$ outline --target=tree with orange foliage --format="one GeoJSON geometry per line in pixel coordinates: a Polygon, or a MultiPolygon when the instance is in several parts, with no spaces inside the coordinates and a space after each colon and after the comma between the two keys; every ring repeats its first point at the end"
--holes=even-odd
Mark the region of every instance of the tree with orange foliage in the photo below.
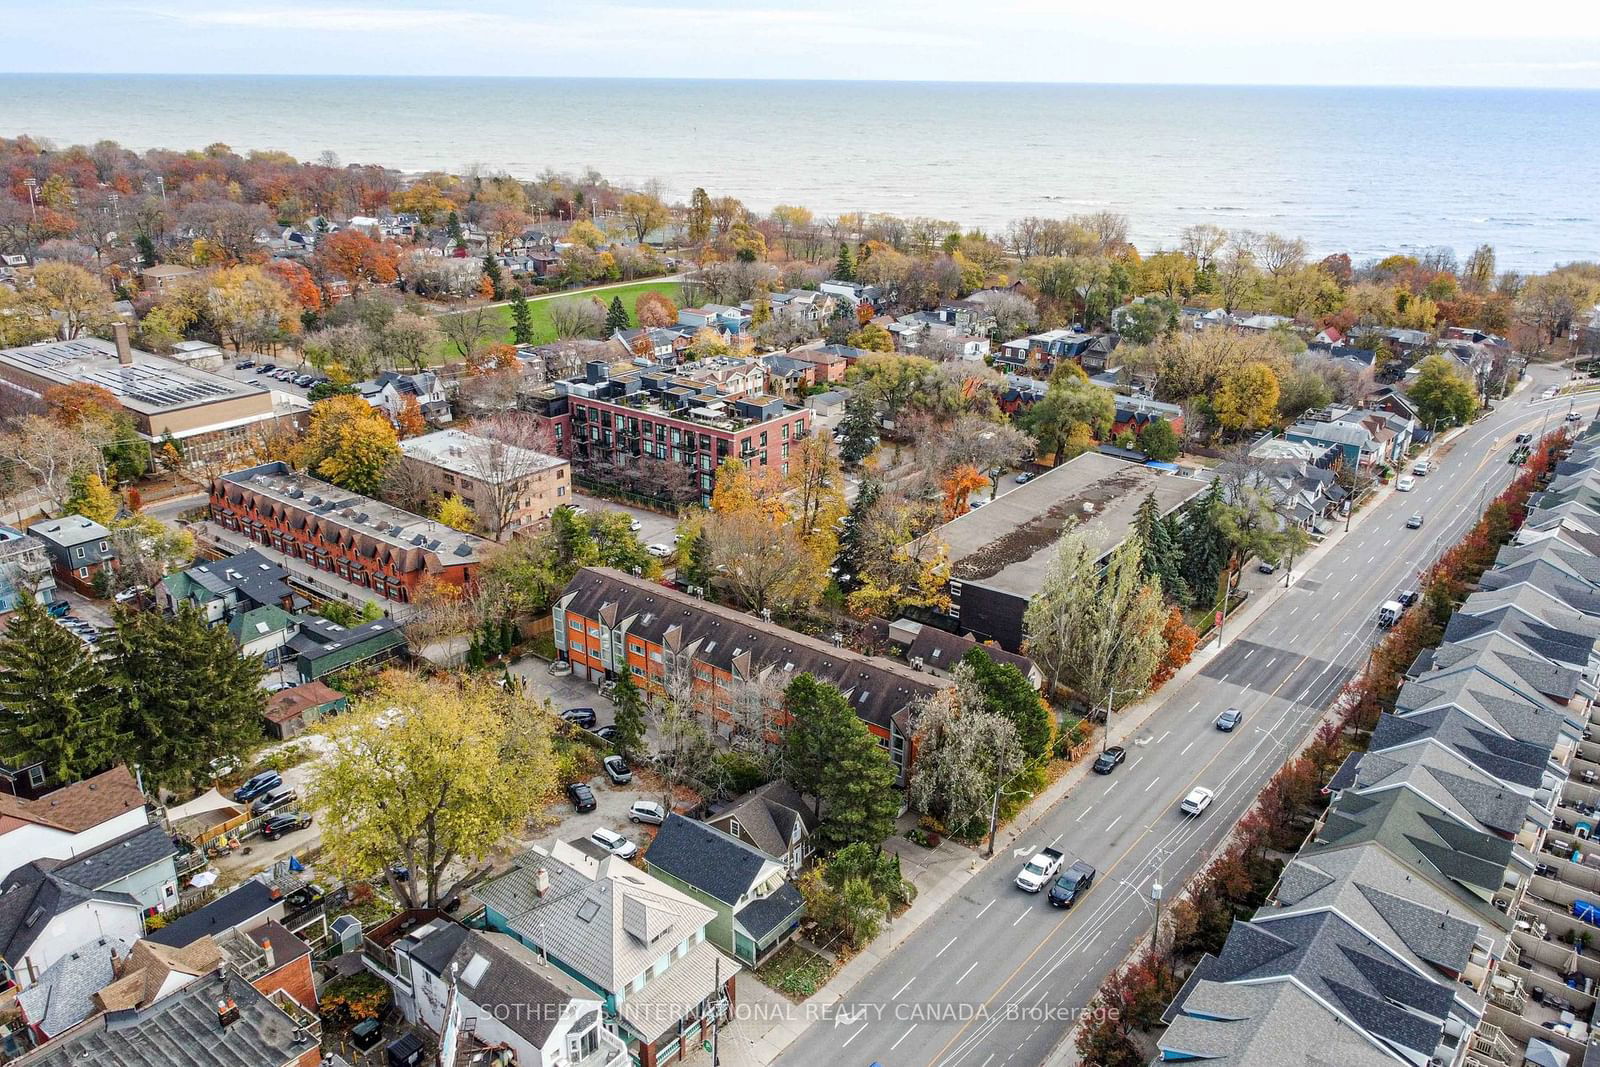
{"type": "Polygon", "coordinates": [[[635,303],[636,318],[641,327],[654,328],[662,328],[672,326],[677,322],[678,308],[664,293],[648,291],[639,296],[635,303]]]}
{"type": "Polygon", "coordinates": [[[415,395],[405,394],[402,399],[400,409],[394,420],[396,430],[400,438],[408,438],[427,433],[427,425],[415,395]]]}
{"type": "Polygon", "coordinates": [[[81,429],[87,421],[99,426],[108,426],[121,405],[109,389],[87,382],[79,382],[47,389],[42,396],[48,417],[61,426],[71,429],[81,429]]]}
{"type": "Polygon", "coordinates": [[[1165,644],[1165,651],[1151,679],[1150,688],[1157,689],[1177,673],[1190,659],[1198,642],[1198,635],[1185,621],[1181,609],[1174,604],[1170,609],[1162,631],[1162,638],[1165,644]]]}
{"type": "Polygon", "coordinates": [[[516,371],[520,368],[516,347],[508,343],[500,342],[490,344],[468,355],[466,361],[469,374],[478,375],[516,371]]]}
{"type": "Polygon", "coordinates": [[[322,295],[310,271],[302,264],[289,260],[274,260],[265,265],[265,270],[283,284],[293,299],[302,309],[315,312],[323,310],[324,304],[322,295]]]}
{"type": "Polygon", "coordinates": [[[972,493],[989,485],[989,479],[969,463],[955,467],[940,483],[943,496],[943,510],[945,521],[949,521],[964,514],[970,510],[969,498],[972,493]]]}
{"type": "Polygon", "coordinates": [[[398,249],[390,242],[377,241],[358,230],[346,229],[327,236],[318,242],[312,263],[324,274],[347,282],[352,295],[368,284],[391,284],[398,279],[398,249]]]}

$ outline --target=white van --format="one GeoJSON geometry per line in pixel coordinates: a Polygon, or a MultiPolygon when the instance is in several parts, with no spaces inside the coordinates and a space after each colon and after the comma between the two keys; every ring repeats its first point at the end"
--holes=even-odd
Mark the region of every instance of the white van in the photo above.
{"type": "Polygon", "coordinates": [[[1431,461],[1425,458],[1416,461],[1412,466],[1411,473],[1416,476],[1427,476],[1431,471],[1431,461]]]}
{"type": "Polygon", "coordinates": [[[1391,627],[1400,619],[1405,607],[1398,601],[1392,600],[1382,603],[1378,615],[1378,622],[1379,626],[1386,629],[1391,627]]]}

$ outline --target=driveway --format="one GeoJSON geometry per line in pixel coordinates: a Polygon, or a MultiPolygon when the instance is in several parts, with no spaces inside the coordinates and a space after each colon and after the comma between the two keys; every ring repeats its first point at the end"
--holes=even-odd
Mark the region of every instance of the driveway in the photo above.
{"type": "Polygon", "coordinates": [[[548,844],[553,837],[568,842],[583,840],[595,829],[605,827],[621,834],[638,845],[641,855],[646,851],[656,829],[654,825],[631,822],[628,817],[629,806],[636,800],[650,800],[660,804],[663,795],[657,779],[636,769],[633,782],[626,785],[616,785],[603,773],[585,780],[595,795],[597,808],[589,813],[577,813],[563,794],[557,802],[547,807],[545,813],[554,827],[524,842],[528,845],[548,844]]]}
{"type": "Polygon", "coordinates": [[[640,524],[641,529],[635,532],[640,540],[647,545],[657,543],[672,546],[678,520],[671,516],[602,499],[581,493],[575,492],[572,497],[575,503],[594,512],[614,511],[625,513],[640,524]]]}

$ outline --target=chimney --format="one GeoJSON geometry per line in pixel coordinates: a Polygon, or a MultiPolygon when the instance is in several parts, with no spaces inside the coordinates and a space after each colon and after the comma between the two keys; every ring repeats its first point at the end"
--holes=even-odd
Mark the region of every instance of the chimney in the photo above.
{"type": "Polygon", "coordinates": [[[239,1009],[232,996],[224,996],[218,1000],[217,1005],[218,1017],[220,1026],[225,1029],[230,1025],[237,1022],[242,1017],[239,1009]]]}
{"type": "Polygon", "coordinates": [[[265,970],[269,972],[275,968],[275,953],[270,938],[263,937],[260,943],[264,956],[265,970]]]}
{"type": "Polygon", "coordinates": [[[113,329],[118,361],[119,365],[128,366],[132,365],[132,355],[129,338],[129,332],[127,322],[119,321],[114,324],[113,329]]]}
{"type": "Polygon", "coordinates": [[[545,896],[549,889],[549,874],[547,869],[542,866],[536,869],[534,884],[536,892],[540,898],[545,896]]]}

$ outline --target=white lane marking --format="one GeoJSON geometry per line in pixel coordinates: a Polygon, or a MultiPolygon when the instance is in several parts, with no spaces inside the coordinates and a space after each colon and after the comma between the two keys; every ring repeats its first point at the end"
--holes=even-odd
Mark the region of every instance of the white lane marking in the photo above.
{"type": "Polygon", "coordinates": [[[1148,783],[1143,792],[1147,792],[1157,784],[1160,782],[1160,778],[1159,776],[1148,783]]]}
{"type": "Polygon", "coordinates": [[[1180,756],[1186,754],[1189,750],[1196,743],[1197,739],[1190,741],[1180,752],[1180,756]]]}
{"type": "Polygon", "coordinates": [[[870,1022],[863,1022],[861,1027],[842,1043],[841,1048],[845,1047],[856,1039],[870,1024],[870,1022]]]}
{"type": "Polygon", "coordinates": [[[1249,648],[1246,652],[1242,658],[1241,656],[1241,662],[1247,659],[1253,654],[1254,648],[1249,648]]]}
{"type": "Polygon", "coordinates": [[[1025,909],[1011,925],[1014,926],[1020,923],[1024,919],[1028,917],[1029,911],[1032,909],[1025,909]]]}
{"type": "Polygon", "coordinates": [[[901,994],[915,981],[915,976],[906,982],[893,996],[892,999],[898,999],[901,994]]]}
{"type": "Polygon", "coordinates": [[[953,937],[936,955],[936,959],[940,956],[959,939],[957,937],[953,937]]]}
{"type": "Polygon", "coordinates": [[[912,1031],[914,1031],[919,1024],[914,1023],[912,1027],[909,1029],[891,1046],[890,1051],[892,1051],[898,1047],[912,1031]]]}
{"type": "Polygon", "coordinates": [[[1194,711],[1201,705],[1202,701],[1197,700],[1193,706],[1191,707],[1190,712],[1194,711]]]}
{"type": "Polygon", "coordinates": [[[968,976],[977,965],[977,961],[975,959],[957,980],[958,984],[968,976]]]}
{"type": "Polygon", "coordinates": [[[1112,820],[1112,822],[1106,828],[1108,832],[1119,822],[1122,817],[1120,814],[1116,819],[1112,820]]]}
{"type": "Polygon", "coordinates": [[[1090,812],[1092,811],[1095,806],[1094,804],[1091,804],[1083,810],[1080,816],[1082,818],[1087,817],[1090,812]]]}
{"type": "Polygon", "coordinates": [[[1171,734],[1171,730],[1166,730],[1156,741],[1157,744],[1165,740],[1171,734]]]}
{"type": "Polygon", "coordinates": [[[974,918],[980,918],[996,901],[992,900],[986,904],[974,918]]]}

